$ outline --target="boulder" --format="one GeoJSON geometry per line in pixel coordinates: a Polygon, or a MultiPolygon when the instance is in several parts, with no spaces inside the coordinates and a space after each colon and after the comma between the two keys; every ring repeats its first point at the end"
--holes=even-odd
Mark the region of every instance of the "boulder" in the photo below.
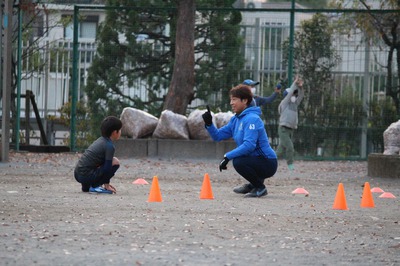
{"type": "MultiPolygon", "coordinates": [[[[211,140],[211,138],[205,127],[204,121],[202,117],[203,113],[207,111],[208,110],[203,110],[197,109],[195,110],[189,114],[188,119],[188,127],[189,131],[190,139],[201,140],[211,140]]],[[[215,124],[215,118],[213,114],[213,121],[215,124]]]]}
{"type": "Polygon", "coordinates": [[[187,117],[183,115],[176,114],[169,110],[164,110],[161,114],[156,129],[154,130],[153,137],[161,139],[189,139],[189,132],[187,122],[187,117]]]}
{"type": "Polygon", "coordinates": [[[216,123],[217,128],[220,128],[229,123],[230,119],[235,115],[230,111],[226,112],[220,112],[215,115],[216,123]]]}
{"type": "Polygon", "coordinates": [[[124,136],[135,139],[144,137],[152,135],[157,126],[158,122],[158,118],[141,110],[129,107],[125,107],[122,112],[120,118],[123,124],[121,131],[121,135],[124,136]]]}
{"type": "Polygon", "coordinates": [[[400,120],[398,121],[393,123],[385,130],[383,134],[384,142],[384,155],[399,155],[400,153],[400,120]]]}

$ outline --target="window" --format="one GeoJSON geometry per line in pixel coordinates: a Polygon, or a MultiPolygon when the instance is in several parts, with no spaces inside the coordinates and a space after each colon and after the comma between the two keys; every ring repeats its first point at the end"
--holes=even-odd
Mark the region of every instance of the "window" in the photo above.
{"type": "Polygon", "coordinates": [[[282,62],[283,58],[282,45],[288,35],[288,27],[282,23],[276,22],[266,22],[264,28],[264,50],[262,51],[264,54],[264,69],[269,70],[282,70],[283,68],[282,62]]]}
{"type": "MultiPolygon", "coordinates": [[[[96,34],[98,22],[98,17],[96,16],[86,16],[79,22],[78,29],[78,37],[81,38],[90,38],[94,39],[96,38],[96,34]]],[[[64,37],[66,38],[73,39],[73,22],[71,18],[71,22],[64,28],[64,37]]]]}

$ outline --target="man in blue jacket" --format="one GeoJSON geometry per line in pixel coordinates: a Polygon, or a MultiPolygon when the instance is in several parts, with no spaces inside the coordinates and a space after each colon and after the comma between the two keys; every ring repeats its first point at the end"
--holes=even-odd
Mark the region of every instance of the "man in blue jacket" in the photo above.
{"type": "Polygon", "coordinates": [[[231,119],[228,124],[218,129],[212,124],[212,116],[208,106],[208,111],[203,114],[203,119],[207,130],[214,141],[219,141],[233,138],[237,145],[236,148],[226,153],[219,166],[220,171],[227,169],[228,162],[232,160],[234,168],[243,178],[247,180],[247,184],[234,188],[234,193],[245,194],[245,197],[261,197],[267,195],[267,190],[264,184],[264,180],[274,175],[276,172],[278,164],[275,152],[270,146],[268,136],[263,123],[260,117],[261,113],[260,107],[250,106],[253,99],[250,87],[244,84],[240,84],[230,90],[230,104],[235,115],[231,119]]]}
{"type": "Polygon", "coordinates": [[[255,86],[259,84],[259,82],[254,81],[250,79],[247,79],[243,81],[244,86],[245,85],[247,85],[251,87],[251,91],[253,95],[253,99],[251,105],[256,106],[262,106],[268,103],[268,104],[273,102],[281,91],[281,85],[279,82],[274,89],[274,91],[271,95],[267,97],[263,97],[255,95],[256,91],[255,86]]]}

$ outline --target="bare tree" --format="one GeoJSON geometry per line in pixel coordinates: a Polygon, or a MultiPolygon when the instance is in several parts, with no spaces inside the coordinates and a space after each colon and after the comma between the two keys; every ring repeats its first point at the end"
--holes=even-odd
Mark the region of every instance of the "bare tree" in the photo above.
{"type": "MultiPolygon", "coordinates": [[[[379,45],[383,44],[388,47],[387,60],[386,95],[392,98],[395,106],[397,115],[400,116],[400,44],[400,15],[399,11],[400,7],[400,0],[380,0],[374,3],[379,3],[379,8],[382,12],[373,11],[368,1],[363,0],[353,1],[353,8],[366,10],[368,13],[357,13],[346,16],[343,18],[348,22],[347,24],[350,28],[355,27],[361,30],[365,34],[367,41],[371,41],[373,42],[379,40],[379,45]],[[393,74],[393,70],[396,63],[397,67],[397,74],[393,74]]],[[[336,4],[340,7],[344,6],[345,0],[337,0],[336,4]]]]}
{"type": "MultiPolygon", "coordinates": [[[[358,19],[360,29],[373,29],[369,31],[364,30],[368,36],[376,36],[376,32],[378,32],[380,37],[384,43],[389,49],[387,56],[387,72],[386,95],[391,97],[393,100],[398,114],[400,117],[400,81],[399,83],[400,75],[400,14],[398,11],[400,8],[400,1],[396,0],[381,0],[381,9],[388,8],[397,10],[397,12],[385,14],[377,14],[370,12],[368,14],[369,19],[358,19]],[[395,81],[396,77],[393,73],[393,60],[396,60],[397,68],[397,82],[395,81]]],[[[371,10],[370,6],[363,0],[359,1],[367,10],[371,10]]]]}

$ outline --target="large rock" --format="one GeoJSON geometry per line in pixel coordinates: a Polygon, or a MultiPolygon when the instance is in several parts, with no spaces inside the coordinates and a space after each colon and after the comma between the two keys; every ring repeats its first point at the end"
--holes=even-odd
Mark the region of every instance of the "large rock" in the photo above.
{"type": "Polygon", "coordinates": [[[229,123],[230,119],[235,115],[233,113],[229,111],[230,112],[220,112],[215,115],[216,120],[216,124],[217,128],[220,128],[229,123]]]}
{"type": "Polygon", "coordinates": [[[161,139],[189,139],[189,134],[187,122],[187,117],[179,114],[176,114],[169,110],[164,110],[161,115],[156,128],[153,134],[153,137],[161,139]]]}
{"type": "Polygon", "coordinates": [[[385,130],[383,134],[384,140],[384,155],[399,155],[400,153],[400,120],[394,123],[393,123],[385,130]]]}
{"type": "Polygon", "coordinates": [[[144,137],[152,135],[158,123],[158,118],[141,110],[139,110],[134,108],[128,107],[123,109],[120,117],[123,124],[121,131],[121,135],[124,136],[135,139],[144,137]]]}
{"type": "MultiPolygon", "coordinates": [[[[188,127],[189,131],[190,139],[201,140],[211,140],[211,138],[209,134],[205,128],[204,121],[202,117],[202,115],[208,110],[201,110],[197,109],[190,113],[190,114],[188,118],[188,127]]],[[[213,115],[213,122],[215,122],[215,119],[213,115]]]]}

